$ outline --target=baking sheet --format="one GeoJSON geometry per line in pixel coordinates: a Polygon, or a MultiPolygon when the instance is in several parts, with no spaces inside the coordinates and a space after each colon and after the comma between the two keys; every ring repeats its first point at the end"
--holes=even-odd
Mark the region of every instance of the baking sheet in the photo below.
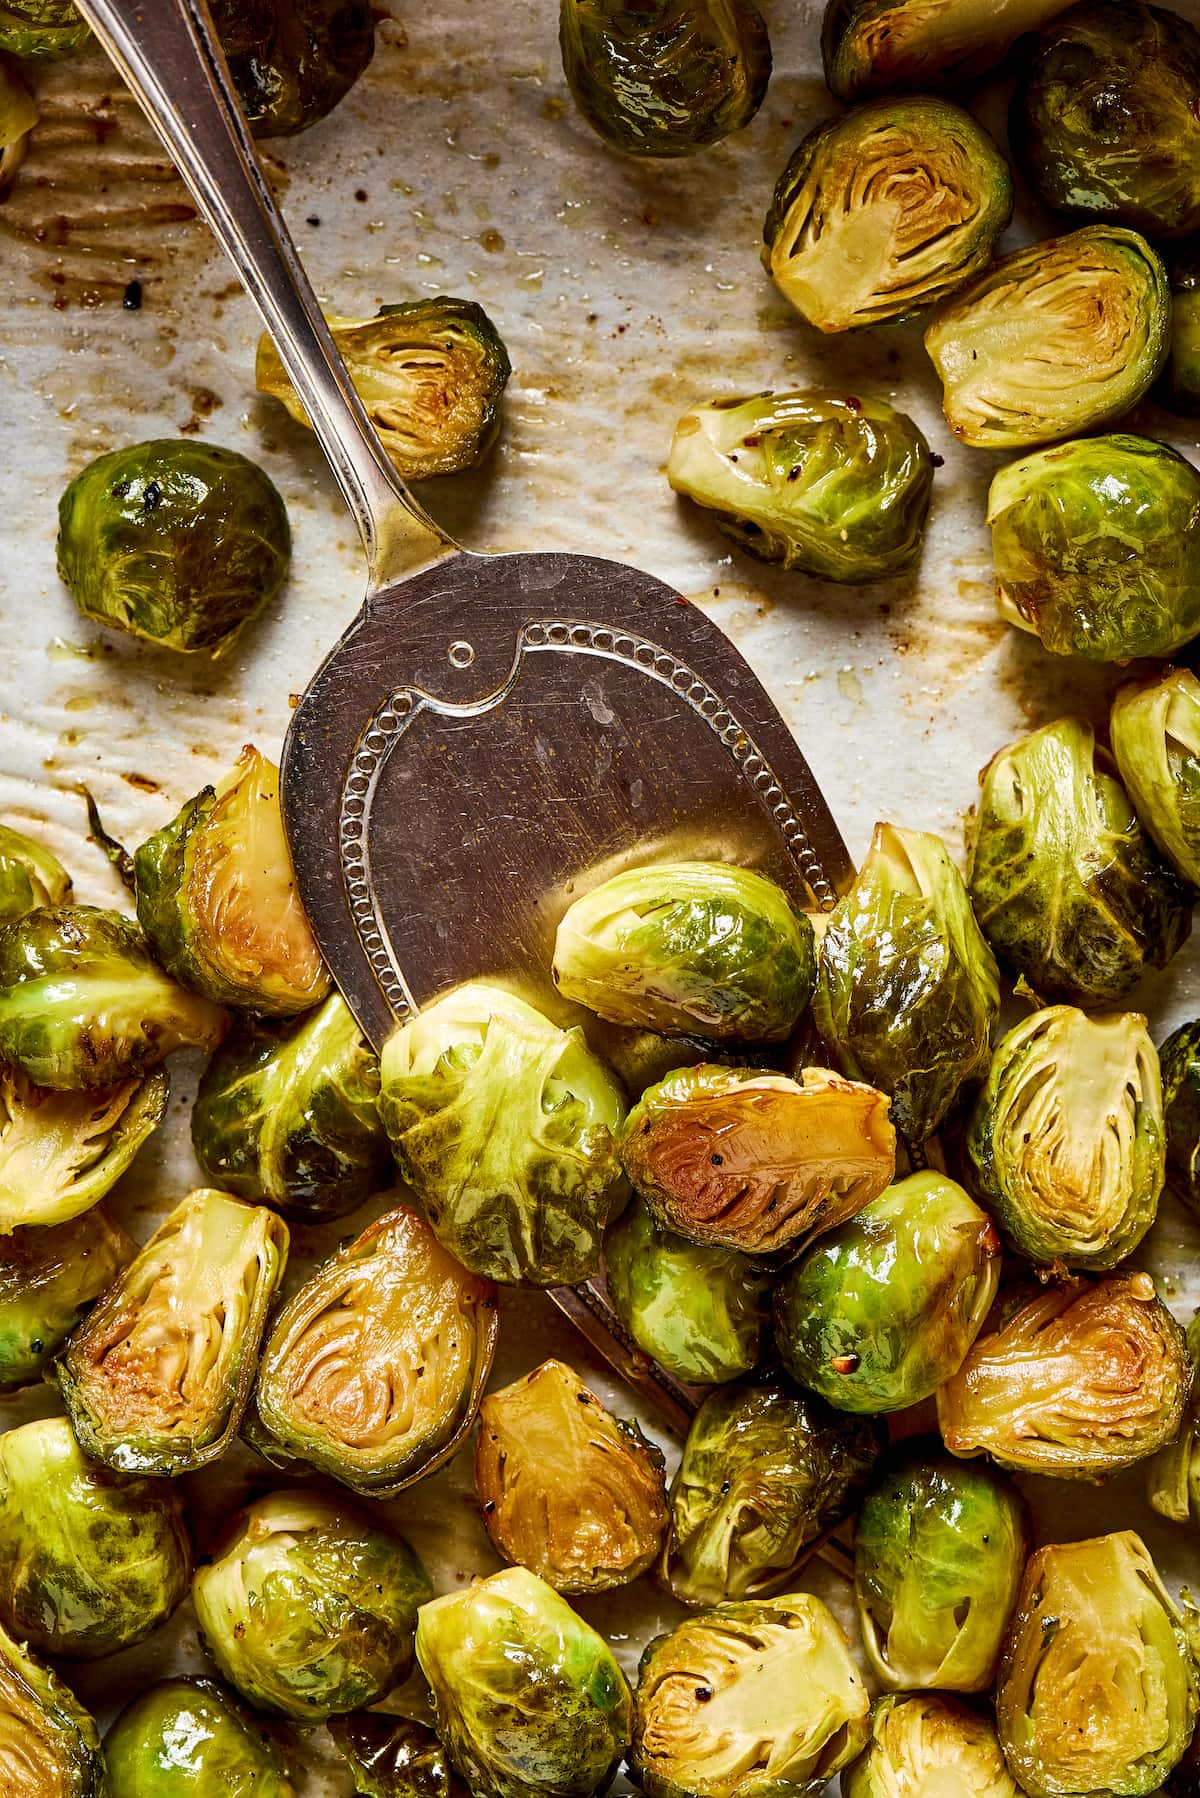
{"type": "MultiPolygon", "coordinates": [[[[615,156],[574,115],[559,67],[553,0],[447,0],[428,8],[389,0],[372,69],[336,113],[299,139],[268,145],[269,164],[321,299],[345,315],[443,290],[480,300],[500,326],[515,364],[502,439],[481,473],[427,485],[422,496],[440,520],[477,551],[562,547],[628,559],[696,598],[736,639],[786,713],[858,857],[877,817],[942,832],[957,854],[977,771],[1003,742],[1070,709],[1102,721],[1117,674],[1056,661],[995,617],[983,497],[1000,458],[952,442],[916,325],[822,340],[792,313],[758,266],[760,225],[775,178],[800,135],[834,108],[819,75],[819,5],[768,3],[777,66],[764,109],[748,131],[696,160],[659,166],[615,156]],[[714,393],[811,384],[890,399],[914,415],[943,459],[921,568],[902,579],[854,590],[779,573],[734,553],[703,514],[673,498],[662,472],[674,420],[692,401],[714,393]]],[[[85,840],[80,780],[92,786],[110,829],[137,843],[250,742],[277,756],[294,695],[353,615],[365,579],[353,530],[310,435],[252,390],[257,321],[165,160],[98,52],[35,76],[44,115],[13,196],[0,210],[0,455],[4,468],[0,817],[45,839],[72,869],[81,901],[121,902],[108,862],[85,840]],[[87,627],[54,576],[55,505],[65,483],[94,455],[144,437],[195,432],[260,459],[286,496],[296,536],[292,577],[280,600],[223,665],[186,661],[87,627]],[[131,281],[141,283],[141,310],[122,305],[131,281]]],[[[389,1507],[444,1590],[498,1565],[474,1507],[469,1453],[389,1507]]],[[[1147,1510],[1138,1469],[1101,1491],[1027,1481],[1043,1541],[1088,1535],[1121,1524],[1140,1528],[1172,1583],[1200,1582],[1193,1542],[1147,1510]]],[[[139,1239],[197,1181],[186,1121],[197,1068],[177,1057],[170,1119],[114,1193],[114,1211],[139,1239]]],[[[149,1644],[67,1675],[102,1718],[154,1676],[203,1666],[189,1604],[149,1644]]],[[[607,1399],[613,1384],[540,1295],[506,1294],[496,1381],[503,1384],[550,1353],[566,1354],[607,1399]]],[[[1168,1198],[1145,1256],[1181,1319],[1200,1301],[1200,1234],[1168,1198]]],[[[641,1644],[676,1612],[649,1583],[579,1604],[633,1669],[641,1644]]],[[[1130,999],[1149,1013],[1156,1037],[1200,1009],[1200,951],[1192,946],[1130,999]]],[[[189,1484],[197,1547],[264,1473],[242,1450],[189,1484]]],[[[306,1798],[340,1798],[347,1790],[319,1730],[306,1738],[306,1798]]],[[[291,1282],[372,1212],[321,1231],[295,1231],[291,1282]]],[[[1195,433],[1144,403],[1130,426],[1196,451],[1195,433]]],[[[49,1388],[0,1402],[4,1425],[57,1409],[49,1388]]],[[[1001,136],[1008,92],[1002,81],[984,91],[975,109],[1001,136]]],[[[1051,233],[1053,222],[1026,209],[1010,240],[1051,233]]],[[[833,1579],[816,1565],[803,1581],[849,1612],[833,1579]]],[[[1200,22],[1200,0],[1176,8],[1200,22]]]]}

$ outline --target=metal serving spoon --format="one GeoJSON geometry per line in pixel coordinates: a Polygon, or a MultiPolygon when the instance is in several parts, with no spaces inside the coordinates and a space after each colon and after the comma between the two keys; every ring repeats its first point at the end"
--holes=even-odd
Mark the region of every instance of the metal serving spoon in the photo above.
{"type": "MultiPolygon", "coordinates": [[[[359,614],[314,676],[294,714],[282,757],[282,803],[300,893],[325,961],[368,1037],[378,1047],[409,1013],[468,977],[497,977],[558,1018],[591,1023],[556,994],[549,972],[555,927],[572,894],[626,866],[672,857],[715,859],[761,868],[806,903],[828,909],[853,872],[832,816],[789,730],[745,660],[711,620],[657,578],[608,560],[555,552],[485,557],[462,550],[421,508],[391,466],[347,375],[257,159],[203,0],[77,0],[166,147],[262,315],[358,526],[368,560],[368,589],[359,614]]],[[[632,1348],[597,1286],[553,1295],[605,1356],[679,1422],[695,1401],[632,1348]]]]}

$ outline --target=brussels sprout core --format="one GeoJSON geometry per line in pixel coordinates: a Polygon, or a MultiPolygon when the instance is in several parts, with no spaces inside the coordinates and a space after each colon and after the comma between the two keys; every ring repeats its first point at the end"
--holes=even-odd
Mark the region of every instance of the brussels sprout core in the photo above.
{"type": "Polygon", "coordinates": [[[0,1626],[0,1789],[14,1798],[109,1798],[98,1734],[94,1721],[49,1668],[43,1666],[0,1626]]]}
{"type": "Polygon", "coordinates": [[[59,1225],[18,1230],[0,1243],[0,1393],[35,1383],[90,1306],[135,1254],[135,1246],[101,1206],[96,1206],[79,1218],[59,1225]]]}
{"type": "Polygon", "coordinates": [[[1121,775],[1141,823],[1181,876],[1194,886],[1200,886],[1200,680],[1188,669],[1169,669],[1160,676],[1122,688],[1114,701],[1110,718],[1111,741],[1121,775]]]}
{"type": "Polygon", "coordinates": [[[71,899],[72,883],[67,871],[50,852],[15,830],[0,825],[0,925],[23,917],[38,908],[64,904],[71,899]]]}
{"type": "Polygon", "coordinates": [[[4,0],[0,7],[0,52],[33,60],[57,60],[71,55],[84,44],[89,34],[89,27],[80,17],[72,0],[4,0]]]}
{"type": "Polygon", "coordinates": [[[261,1723],[250,1715],[229,1691],[209,1679],[175,1678],[156,1683],[131,1701],[120,1714],[105,1737],[104,1753],[114,1798],[202,1798],[228,1793],[229,1798],[297,1798],[297,1789],[288,1776],[282,1757],[261,1723]]]}
{"type": "Polygon", "coordinates": [[[1008,1770],[993,1726],[983,1715],[952,1699],[925,1694],[909,1697],[886,1696],[875,1705],[871,1719],[871,1739],[864,1753],[842,1777],[843,1798],[1023,1798],[1008,1770]]]}
{"type": "Polygon", "coordinates": [[[23,1226],[48,1226],[65,1223],[87,1211],[110,1190],[165,1114],[169,1088],[165,1070],[157,1070],[143,1080],[132,1079],[99,1091],[57,1092],[34,1086],[16,1069],[0,1068],[0,1236],[23,1226]]]}
{"type": "Polygon", "coordinates": [[[1070,0],[826,0],[822,45],[826,77],[830,90],[838,99],[849,100],[863,93],[890,92],[900,89],[957,89],[963,83],[995,66],[1018,36],[1037,28],[1070,4],[1070,0]]]}

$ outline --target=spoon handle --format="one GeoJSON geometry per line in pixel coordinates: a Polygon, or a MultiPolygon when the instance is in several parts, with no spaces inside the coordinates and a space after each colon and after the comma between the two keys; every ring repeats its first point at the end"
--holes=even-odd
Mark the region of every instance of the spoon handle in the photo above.
{"type": "Polygon", "coordinates": [[[205,0],[78,0],[78,5],[145,112],[261,314],[357,524],[366,551],[373,589],[417,571],[458,548],[418,504],[390,463],[349,378],[262,169],[241,112],[205,0]]]}

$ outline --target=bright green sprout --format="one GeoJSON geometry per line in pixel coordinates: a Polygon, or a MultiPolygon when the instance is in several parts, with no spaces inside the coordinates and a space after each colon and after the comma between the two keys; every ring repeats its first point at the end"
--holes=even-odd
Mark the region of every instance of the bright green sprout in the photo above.
{"type": "Polygon", "coordinates": [[[0,1393],[35,1384],[90,1307],[136,1253],[135,1245],[99,1205],[77,1218],[50,1227],[20,1228],[0,1241],[0,1393]]]}
{"type": "Polygon", "coordinates": [[[297,1798],[297,1787],[289,1776],[283,1755],[265,1728],[228,1690],[209,1678],[176,1678],[163,1680],[142,1691],[125,1706],[105,1736],[104,1751],[113,1798],[225,1798],[297,1798]]]}
{"type": "Polygon", "coordinates": [[[32,60],[55,60],[70,56],[83,45],[89,34],[89,27],[80,17],[73,0],[4,0],[0,7],[0,52],[32,60]]]}
{"type": "Polygon", "coordinates": [[[48,1227],[65,1223],[89,1210],[111,1189],[165,1115],[170,1085],[165,1070],[158,1069],[141,1079],[133,1078],[100,1090],[55,1091],[35,1086],[17,1069],[0,1067],[0,1237],[26,1226],[48,1227]]]}

